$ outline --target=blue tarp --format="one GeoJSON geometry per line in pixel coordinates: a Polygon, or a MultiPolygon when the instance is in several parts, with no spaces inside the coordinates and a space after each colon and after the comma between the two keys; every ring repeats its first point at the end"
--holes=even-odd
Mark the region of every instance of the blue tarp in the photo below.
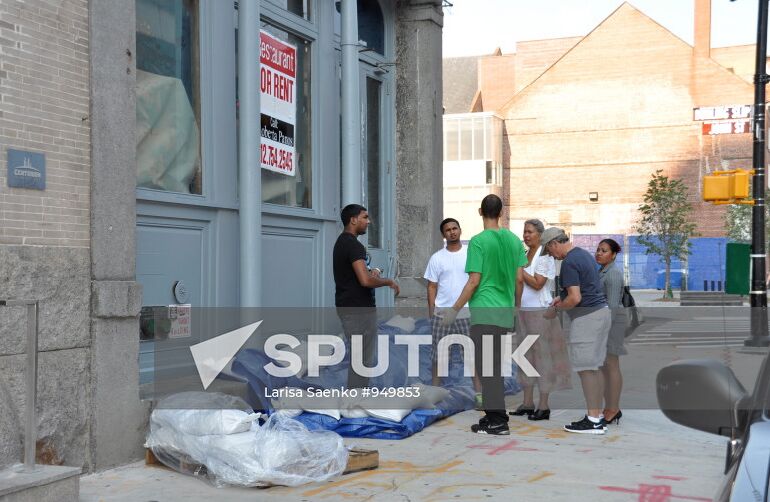
{"type": "Polygon", "coordinates": [[[419,432],[437,420],[474,407],[474,393],[472,387],[449,387],[450,396],[437,405],[436,409],[416,409],[409,414],[400,422],[396,422],[372,417],[360,418],[343,418],[339,420],[329,416],[315,413],[306,412],[295,418],[302,422],[311,430],[331,430],[345,437],[363,437],[377,439],[402,439],[419,432]]]}
{"type": "MultiPolygon", "coordinates": [[[[629,267],[631,287],[635,289],[657,289],[662,277],[664,282],[665,269],[665,264],[659,255],[655,254],[645,254],[646,247],[638,242],[638,236],[628,236],[629,247],[629,267]]],[[[675,258],[671,261],[672,281],[672,288],[679,289],[683,267],[681,261],[675,258]]],[[[661,284],[660,289],[664,286],[661,284]]]]}
{"type": "Polygon", "coordinates": [[[690,240],[692,252],[688,259],[688,275],[687,286],[690,291],[704,291],[704,281],[707,281],[707,290],[712,290],[712,281],[718,290],[724,290],[724,280],[726,276],[726,245],[729,239],[723,238],[694,238],[690,240]]]}
{"type": "MultiPolygon", "coordinates": [[[[437,405],[437,409],[415,410],[400,423],[371,417],[354,419],[348,418],[337,420],[329,416],[306,412],[296,418],[312,429],[332,430],[346,437],[367,437],[383,439],[399,439],[410,436],[439,419],[472,408],[475,402],[471,378],[463,375],[462,348],[454,346],[450,356],[449,376],[443,379],[443,386],[450,391],[449,397],[437,405]]],[[[306,388],[341,388],[346,384],[349,361],[348,349],[342,363],[332,367],[321,367],[318,378],[294,377],[279,378],[270,375],[263,367],[273,360],[260,350],[248,349],[239,352],[232,364],[232,373],[248,382],[249,390],[248,401],[254,409],[269,411],[272,404],[264,397],[273,390],[287,387],[306,388]]],[[[394,335],[406,333],[401,330],[381,323],[378,334],[388,334],[390,339],[390,354],[388,370],[382,376],[371,379],[370,386],[379,388],[408,386],[419,383],[431,385],[431,346],[425,345],[420,346],[420,377],[407,376],[407,346],[394,344],[394,335]]],[[[504,387],[506,395],[519,393],[520,388],[514,376],[505,378],[504,387]]],[[[414,334],[430,334],[430,322],[426,319],[416,320],[414,334]]],[[[512,375],[516,375],[516,366],[512,361],[512,375]]]]}

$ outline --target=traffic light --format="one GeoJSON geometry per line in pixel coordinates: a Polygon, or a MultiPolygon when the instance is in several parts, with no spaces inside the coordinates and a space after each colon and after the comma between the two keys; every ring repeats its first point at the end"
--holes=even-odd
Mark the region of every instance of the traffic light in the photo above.
{"type": "Polygon", "coordinates": [[[750,197],[750,178],[754,171],[748,170],[737,169],[728,171],[716,171],[709,175],[703,177],[703,200],[717,204],[753,204],[754,202],[750,197]]]}

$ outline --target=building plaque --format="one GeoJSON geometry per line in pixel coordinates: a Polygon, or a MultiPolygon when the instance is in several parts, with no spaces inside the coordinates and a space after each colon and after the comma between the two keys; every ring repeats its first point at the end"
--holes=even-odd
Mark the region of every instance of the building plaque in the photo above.
{"type": "Polygon", "coordinates": [[[46,177],[45,164],[45,154],[11,149],[7,149],[7,182],[9,187],[33,189],[38,190],[45,190],[45,181],[46,177]]]}

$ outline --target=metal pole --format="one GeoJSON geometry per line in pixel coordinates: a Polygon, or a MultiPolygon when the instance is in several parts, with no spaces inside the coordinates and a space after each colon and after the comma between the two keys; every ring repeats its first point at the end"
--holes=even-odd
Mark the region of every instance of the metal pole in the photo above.
{"type": "Polygon", "coordinates": [[[36,414],[37,368],[37,350],[39,302],[34,300],[0,300],[0,307],[26,306],[27,312],[27,345],[26,392],[24,450],[24,462],[20,468],[24,471],[33,471],[36,466],[36,443],[37,439],[36,428],[37,421],[36,414]]]}
{"type": "Polygon", "coordinates": [[[361,118],[358,54],[358,35],[357,0],[342,0],[341,7],[341,40],[342,62],[341,132],[342,188],[342,206],[353,203],[363,204],[363,181],[361,167],[361,118]]]}
{"type": "Polygon", "coordinates": [[[27,305],[27,346],[26,403],[26,417],[24,451],[24,466],[25,470],[34,470],[36,463],[36,401],[37,379],[37,351],[38,317],[38,302],[36,301],[27,305]]]}
{"type": "Polygon", "coordinates": [[[765,163],[765,89],[768,78],[766,66],[768,11],[768,0],[759,0],[756,54],[755,93],[753,116],[753,165],[754,171],[752,187],[755,204],[752,208],[752,244],[751,249],[752,271],[750,296],[751,304],[751,337],[743,343],[748,347],[770,347],[770,339],[768,335],[767,291],[765,280],[766,261],[765,238],[765,194],[766,186],[765,163]]]}
{"type": "Polygon", "coordinates": [[[261,169],[259,153],[260,149],[260,68],[259,64],[260,24],[260,0],[240,0],[238,18],[238,61],[239,105],[238,160],[239,178],[240,272],[240,303],[242,307],[259,307],[261,300],[261,265],[262,261],[261,236],[261,169]]]}

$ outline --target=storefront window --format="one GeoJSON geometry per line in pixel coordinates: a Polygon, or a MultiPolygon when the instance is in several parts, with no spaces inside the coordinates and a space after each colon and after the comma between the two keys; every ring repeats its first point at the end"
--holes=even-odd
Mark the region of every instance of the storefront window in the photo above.
{"type": "MultiPolygon", "coordinates": [[[[377,0],[357,0],[358,33],[359,39],[364,41],[369,49],[373,50],[379,54],[384,55],[385,43],[385,30],[383,13],[377,0]]],[[[334,33],[341,36],[341,0],[335,0],[334,19],[334,33]]]]}
{"type": "MultiPolygon", "coordinates": [[[[276,5],[287,11],[292,13],[305,19],[310,20],[311,16],[312,0],[267,0],[272,4],[276,5]]],[[[325,2],[329,0],[321,0],[325,2]]]]}
{"type": "Polygon", "coordinates": [[[312,204],[311,80],[311,45],[309,41],[270,25],[263,23],[261,29],[296,51],[296,62],[291,63],[296,80],[292,83],[280,78],[276,79],[275,68],[269,81],[263,81],[262,94],[269,93],[280,98],[283,115],[270,113],[266,98],[261,104],[262,130],[264,139],[266,129],[277,141],[289,134],[294,135],[285,145],[291,144],[289,157],[275,158],[268,144],[263,138],[261,160],[263,167],[267,163],[274,166],[277,170],[261,169],[263,202],[288,206],[310,208],[312,204]],[[293,100],[292,110],[285,110],[286,100],[293,100]],[[279,171],[288,165],[290,161],[291,175],[279,171]]]}
{"type": "Polygon", "coordinates": [[[136,0],[136,57],[137,181],[137,187],[193,194],[202,194],[202,170],[200,150],[200,124],[198,26],[198,0],[136,0]]]}
{"type": "Polygon", "coordinates": [[[465,119],[458,122],[458,125],[460,129],[460,145],[459,160],[473,160],[473,120],[465,119]]]}
{"type": "Polygon", "coordinates": [[[459,143],[458,138],[458,121],[454,119],[445,120],[444,121],[444,137],[445,141],[444,160],[449,161],[454,161],[459,160],[459,151],[458,147],[459,143]]]}
{"type": "Polygon", "coordinates": [[[384,55],[385,39],[385,34],[383,14],[379,4],[378,0],[357,0],[358,12],[358,33],[359,39],[365,41],[368,48],[373,50],[379,54],[384,55]]]}
{"type": "Polygon", "coordinates": [[[375,248],[381,248],[381,226],[378,218],[384,217],[381,207],[380,191],[381,187],[380,179],[381,173],[381,134],[380,125],[381,117],[380,104],[382,83],[367,76],[366,81],[366,145],[367,167],[367,203],[370,213],[374,214],[368,230],[368,246],[375,248]]]}

